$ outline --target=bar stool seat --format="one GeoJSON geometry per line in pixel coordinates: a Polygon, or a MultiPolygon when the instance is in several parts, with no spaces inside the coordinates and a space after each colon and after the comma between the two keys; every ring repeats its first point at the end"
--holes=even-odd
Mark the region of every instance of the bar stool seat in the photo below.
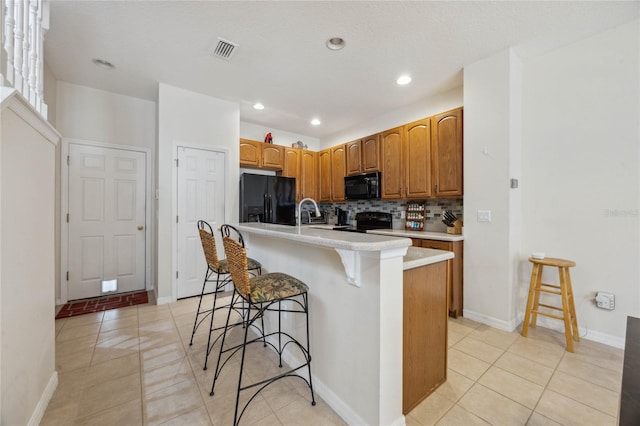
{"type": "Polygon", "coordinates": [[[570,352],[574,352],[573,341],[579,341],[579,332],[569,269],[577,264],[573,261],[556,258],[549,258],[539,259],[531,257],[528,259],[533,265],[529,291],[522,331],[522,336],[526,338],[529,326],[536,327],[537,315],[542,315],[556,319],[563,320],[565,329],[565,334],[567,349],[570,352]],[[542,282],[542,275],[544,266],[557,267],[559,275],[559,285],[550,284],[542,282]],[[561,307],[540,303],[540,293],[544,293],[558,295],[561,297],[561,307]],[[555,311],[561,311],[561,315],[542,310],[540,310],[541,307],[555,311]]]}

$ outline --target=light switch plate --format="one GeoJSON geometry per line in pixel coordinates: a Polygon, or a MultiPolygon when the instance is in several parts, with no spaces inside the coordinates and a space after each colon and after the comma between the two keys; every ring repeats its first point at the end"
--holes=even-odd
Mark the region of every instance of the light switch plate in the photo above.
{"type": "Polygon", "coordinates": [[[477,218],[478,222],[491,222],[491,211],[489,210],[478,210],[477,213],[477,218]]]}

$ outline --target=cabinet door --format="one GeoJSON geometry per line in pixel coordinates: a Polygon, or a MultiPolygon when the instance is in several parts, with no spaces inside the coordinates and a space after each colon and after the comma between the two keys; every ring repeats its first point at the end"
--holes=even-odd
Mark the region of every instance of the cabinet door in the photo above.
{"type": "Polygon", "coordinates": [[[345,201],[344,180],[347,160],[346,155],[345,144],[331,148],[331,201],[345,201]]]}
{"type": "Polygon", "coordinates": [[[279,145],[267,144],[262,144],[262,162],[261,167],[274,170],[280,170],[283,168],[284,158],[284,147],[279,145]]]}
{"type": "Polygon", "coordinates": [[[361,169],[363,173],[366,173],[380,171],[380,164],[379,157],[380,159],[379,148],[379,136],[380,135],[376,134],[363,139],[361,144],[362,146],[362,152],[361,169]]]}
{"type": "Polygon", "coordinates": [[[316,152],[305,150],[303,150],[301,155],[300,178],[301,194],[300,199],[308,197],[316,199],[317,194],[317,178],[318,174],[317,169],[317,164],[318,158],[316,152]]]}
{"type": "Polygon", "coordinates": [[[331,149],[326,149],[318,152],[318,187],[319,189],[317,202],[329,202],[331,199],[331,149]]]}
{"type": "Polygon", "coordinates": [[[260,167],[261,149],[262,142],[245,139],[240,139],[240,166],[249,166],[260,167]]]}
{"type": "Polygon", "coordinates": [[[385,199],[398,199],[402,198],[404,193],[403,188],[404,175],[403,170],[403,142],[402,127],[398,127],[381,133],[380,142],[380,151],[382,159],[382,183],[381,196],[385,199]]]}
{"type": "Polygon", "coordinates": [[[361,166],[361,141],[357,140],[345,144],[346,154],[346,171],[347,175],[353,175],[362,173],[361,166]]]}
{"type": "Polygon", "coordinates": [[[443,261],[434,264],[407,270],[403,272],[403,385],[403,413],[406,414],[414,408],[447,379],[447,308],[446,265],[443,261]]]}
{"type": "Polygon", "coordinates": [[[301,150],[297,148],[285,148],[284,153],[284,162],[281,175],[287,177],[292,177],[299,178],[300,168],[301,150]]]}
{"type": "Polygon", "coordinates": [[[405,195],[409,198],[418,198],[429,197],[432,195],[431,166],[431,128],[430,119],[427,118],[405,125],[405,160],[404,164],[405,170],[405,195]]]}
{"type": "Polygon", "coordinates": [[[448,261],[447,272],[447,286],[449,293],[449,316],[456,318],[463,313],[463,241],[458,241],[452,242],[435,240],[421,239],[421,247],[450,251],[454,252],[454,258],[448,261]]]}
{"type": "Polygon", "coordinates": [[[302,189],[301,184],[300,168],[301,158],[301,150],[296,148],[285,148],[284,153],[284,162],[281,175],[287,177],[292,177],[296,178],[296,201],[298,202],[302,199],[301,194],[302,189]]]}
{"type": "Polygon", "coordinates": [[[434,191],[434,196],[441,197],[463,196],[463,190],[463,110],[461,108],[432,117],[432,143],[434,191]]]}

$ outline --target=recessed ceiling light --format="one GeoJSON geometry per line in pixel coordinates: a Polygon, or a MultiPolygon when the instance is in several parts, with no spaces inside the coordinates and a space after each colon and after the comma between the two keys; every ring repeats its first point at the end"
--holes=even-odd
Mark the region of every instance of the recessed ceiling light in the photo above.
{"type": "Polygon", "coordinates": [[[311,124],[315,126],[320,125],[321,123],[321,121],[317,118],[315,118],[311,120],[311,124]]]}
{"type": "Polygon", "coordinates": [[[406,75],[401,75],[397,80],[397,84],[400,85],[406,85],[410,83],[412,79],[411,78],[410,76],[406,75]]]}
{"type": "Polygon", "coordinates": [[[262,110],[264,109],[264,105],[260,103],[255,103],[253,106],[254,109],[258,110],[262,110]]]}
{"type": "Polygon", "coordinates": [[[94,58],[92,61],[95,65],[105,69],[115,69],[115,66],[111,63],[108,61],[97,58],[94,58]]]}
{"type": "Polygon", "coordinates": [[[328,39],[326,43],[327,48],[331,50],[339,50],[345,47],[345,40],[339,37],[331,37],[333,38],[328,39]]]}

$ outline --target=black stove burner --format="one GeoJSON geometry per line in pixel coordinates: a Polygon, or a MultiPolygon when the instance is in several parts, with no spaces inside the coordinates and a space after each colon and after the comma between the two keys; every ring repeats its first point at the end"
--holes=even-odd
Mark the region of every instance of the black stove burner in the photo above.
{"type": "Polygon", "coordinates": [[[357,227],[351,226],[337,226],[332,229],[340,231],[365,233],[369,230],[384,229],[392,229],[392,214],[383,212],[363,212],[356,214],[357,227]]]}

